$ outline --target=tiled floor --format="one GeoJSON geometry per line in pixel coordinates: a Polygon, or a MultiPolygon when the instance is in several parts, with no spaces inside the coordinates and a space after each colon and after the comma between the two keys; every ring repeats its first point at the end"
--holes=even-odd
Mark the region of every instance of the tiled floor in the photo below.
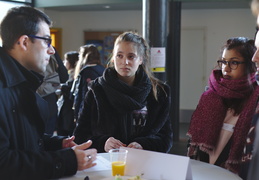
{"type": "Polygon", "coordinates": [[[179,141],[177,142],[173,142],[173,146],[171,150],[170,151],[171,154],[181,155],[186,156],[187,152],[187,145],[188,137],[186,135],[187,131],[189,127],[189,123],[180,123],[180,128],[179,133],[180,133],[179,137],[179,141]]]}

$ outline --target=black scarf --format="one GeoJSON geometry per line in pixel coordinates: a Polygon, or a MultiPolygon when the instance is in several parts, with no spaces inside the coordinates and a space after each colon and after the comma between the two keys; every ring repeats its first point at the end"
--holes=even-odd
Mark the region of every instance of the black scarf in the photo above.
{"type": "Polygon", "coordinates": [[[134,110],[142,109],[146,104],[146,99],[150,92],[152,87],[151,82],[148,77],[144,70],[140,67],[136,73],[134,85],[130,86],[122,81],[118,78],[116,70],[113,68],[107,68],[105,71],[103,76],[99,78],[99,82],[103,89],[109,101],[114,108],[119,110],[122,113],[126,112],[130,112],[134,110]]]}

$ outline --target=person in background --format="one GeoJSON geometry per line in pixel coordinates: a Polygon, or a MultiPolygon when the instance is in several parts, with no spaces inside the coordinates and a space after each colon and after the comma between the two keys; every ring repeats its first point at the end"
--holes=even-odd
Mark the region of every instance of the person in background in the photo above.
{"type": "Polygon", "coordinates": [[[187,133],[190,139],[189,138],[188,156],[194,159],[217,165],[227,169],[237,174],[239,172],[242,153],[245,143],[246,138],[256,106],[256,101],[259,94],[259,87],[256,82],[254,74],[255,75],[256,68],[252,60],[253,55],[256,49],[254,45],[254,40],[242,37],[235,37],[227,40],[222,49],[221,56],[217,62],[220,69],[213,70],[209,78],[209,88],[202,94],[196,109],[192,115],[189,129],[187,133]]]}
{"type": "Polygon", "coordinates": [[[69,83],[70,81],[70,83],[74,81],[74,78],[76,65],[79,59],[79,53],[76,51],[70,51],[64,54],[64,60],[63,62],[65,66],[68,71],[69,76],[68,81],[69,83]]]}
{"type": "Polygon", "coordinates": [[[41,73],[44,77],[43,82],[39,88],[37,89],[37,93],[39,93],[42,98],[48,102],[49,113],[49,117],[45,124],[45,133],[52,135],[56,129],[56,128],[58,109],[57,105],[58,97],[60,93],[59,91],[61,84],[66,82],[68,78],[68,74],[67,70],[62,61],[58,53],[54,47],[53,47],[55,50],[55,54],[51,56],[49,63],[45,72],[41,73]]]}
{"type": "Polygon", "coordinates": [[[50,18],[44,13],[34,8],[25,6],[11,8],[7,13],[0,25],[0,36],[2,40],[2,47],[0,47],[0,139],[0,175],[1,179],[15,180],[20,179],[33,180],[54,179],[75,174],[79,170],[90,168],[96,164],[92,162],[96,159],[96,149],[88,149],[91,145],[91,141],[78,145],[74,144],[74,137],[69,138],[44,134],[45,128],[45,122],[49,113],[47,103],[36,92],[43,80],[41,73],[45,71],[51,55],[55,55],[55,51],[51,44],[50,30],[51,22],[50,18]]]}
{"type": "Polygon", "coordinates": [[[75,79],[71,92],[72,90],[74,97],[74,105],[75,117],[76,121],[78,118],[78,114],[79,114],[83,104],[83,100],[85,95],[88,90],[88,83],[92,80],[93,80],[102,75],[105,68],[104,67],[101,63],[100,54],[98,50],[95,45],[91,44],[87,45],[85,45],[80,47],[79,52],[79,60],[76,66],[74,77],[75,79]]]}
{"type": "Polygon", "coordinates": [[[70,92],[74,81],[74,76],[76,64],[77,63],[79,58],[78,59],[79,53],[76,51],[70,51],[64,54],[64,64],[66,68],[68,71],[69,77],[68,81],[64,84],[61,85],[61,95],[58,100],[57,105],[58,103],[58,116],[56,128],[57,128],[57,134],[60,135],[67,136],[71,136],[75,127],[74,116],[74,112],[73,105],[74,99],[70,92]]]}
{"type": "MultiPolygon", "coordinates": [[[[244,149],[244,153],[242,157],[242,169],[240,175],[241,176],[243,180],[254,180],[259,179],[259,170],[258,172],[259,164],[259,132],[259,127],[258,123],[259,113],[259,101],[257,101],[257,105],[251,126],[249,132],[247,136],[246,145],[244,149]]],[[[255,45],[257,49],[252,59],[253,63],[254,61],[257,68],[257,71],[255,77],[258,84],[259,84],[259,35],[258,31],[259,23],[259,0],[252,0],[251,7],[252,12],[257,18],[257,24],[255,40],[255,45]]]]}
{"type": "Polygon", "coordinates": [[[169,152],[172,146],[172,129],[169,114],[171,99],[169,86],[160,81],[154,77],[150,70],[150,50],[146,41],[140,36],[133,32],[126,32],[118,36],[115,42],[111,60],[109,65],[110,67],[105,70],[103,75],[91,82],[89,89],[85,97],[82,113],[80,114],[74,134],[76,138],[75,142],[79,143],[91,139],[93,142],[92,146],[99,152],[108,152],[109,150],[125,146],[132,148],[149,150],[161,152],[169,152]]]}

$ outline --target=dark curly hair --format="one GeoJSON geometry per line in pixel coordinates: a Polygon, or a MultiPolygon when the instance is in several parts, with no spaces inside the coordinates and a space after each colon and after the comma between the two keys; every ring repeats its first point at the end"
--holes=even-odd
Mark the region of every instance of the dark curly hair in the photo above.
{"type": "Polygon", "coordinates": [[[235,37],[228,39],[225,44],[222,48],[221,51],[221,55],[225,49],[228,50],[235,50],[243,57],[246,64],[247,75],[248,74],[256,72],[256,67],[254,62],[252,62],[252,58],[256,50],[256,48],[254,44],[254,40],[253,39],[249,39],[245,37],[235,37]]]}
{"type": "MultiPolygon", "coordinates": [[[[247,75],[250,76],[252,72],[253,73],[256,72],[256,68],[255,64],[252,60],[252,58],[256,50],[256,48],[254,44],[254,40],[243,37],[235,37],[228,39],[225,44],[222,48],[221,50],[221,54],[222,54],[224,50],[234,50],[237,52],[244,58],[246,70],[247,75]]],[[[223,99],[223,103],[228,107],[234,110],[234,115],[237,115],[241,113],[243,109],[243,107],[249,95],[248,94],[247,98],[241,99],[236,99],[232,98],[228,99],[223,99]]],[[[251,93],[253,89],[253,86],[251,83],[251,93]]]]}

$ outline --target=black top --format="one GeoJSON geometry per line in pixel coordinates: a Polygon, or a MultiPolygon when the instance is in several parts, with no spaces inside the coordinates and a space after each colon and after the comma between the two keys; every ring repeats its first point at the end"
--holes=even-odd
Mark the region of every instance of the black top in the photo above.
{"type": "Polygon", "coordinates": [[[172,133],[171,122],[169,116],[169,112],[171,100],[169,86],[162,84],[163,89],[158,85],[158,102],[154,97],[151,84],[146,74],[142,71],[138,72],[134,86],[129,86],[117,78],[116,71],[111,68],[105,69],[105,71],[103,76],[93,81],[88,92],[87,92],[82,113],[78,120],[78,125],[75,130],[75,142],[80,143],[90,139],[93,141],[92,147],[96,148],[100,152],[104,152],[104,146],[106,141],[109,137],[113,137],[128,145],[132,142],[138,142],[145,150],[149,150],[163,152],[168,152],[172,146],[172,133]]]}

